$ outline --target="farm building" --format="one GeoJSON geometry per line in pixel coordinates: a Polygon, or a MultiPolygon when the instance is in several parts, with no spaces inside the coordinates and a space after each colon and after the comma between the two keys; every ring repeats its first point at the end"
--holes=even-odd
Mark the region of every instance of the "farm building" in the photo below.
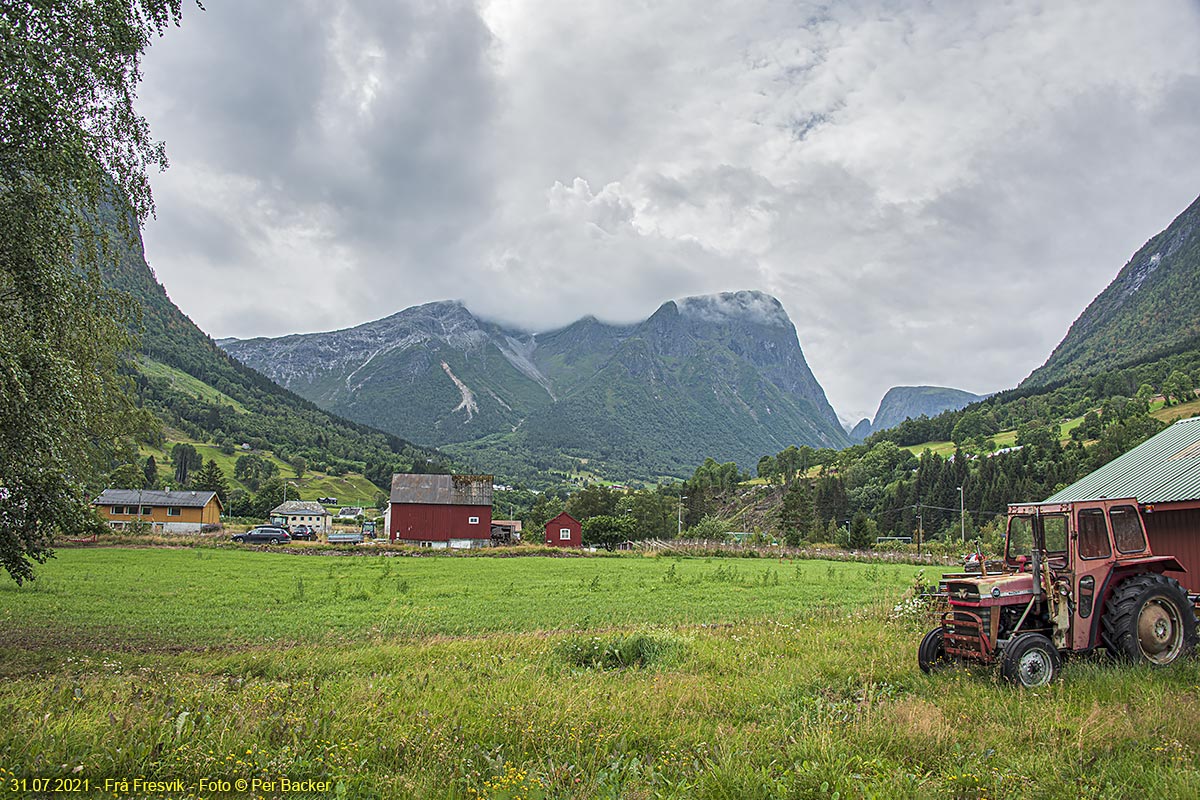
{"type": "Polygon", "coordinates": [[[492,475],[393,474],[386,522],[389,540],[396,542],[405,542],[438,549],[452,548],[459,549],[490,546],[492,541],[492,475]]]}
{"type": "Polygon", "coordinates": [[[582,547],[582,540],[581,523],[564,511],[548,522],[545,527],[545,543],[550,546],[575,547],[582,547]]]}
{"type": "Polygon", "coordinates": [[[315,531],[326,534],[330,529],[330,521],[331,515],[320,502],[310,501],[290,500],[282,503],[271,510],[270,515],[272,521],[280,521],[289,528],[299,525],[306,525],[315,531]]]}
{"type": "Polygon", "coordinates": [[[154,530],[169,533],[198,533],[206,526],[219,526],[222,504],[214,491],[170,491],[107,489],[91,503],[112,528],[120,530],[132,522],[142,521],[150,523],[154,530]]]}
{"type": "Polygon", "coordinates": [[[1188,572],[1165,572],[1195,591],[1196,575],[1200,574],[1200,416],[1178,421],[1147,441],[1048,498],[1046,503],[1067,502],[1105,498],[1112,499],[1135,498],[1141,510],[1150,547],[1154,554],[1173,555],[1188,572]]]}

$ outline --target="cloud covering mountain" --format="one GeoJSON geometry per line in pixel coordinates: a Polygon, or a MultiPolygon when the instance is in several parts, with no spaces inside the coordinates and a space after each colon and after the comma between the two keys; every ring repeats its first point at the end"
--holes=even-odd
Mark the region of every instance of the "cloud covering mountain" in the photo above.
{"type": "Polygon", "coordinates": [[[318,3],[300,0],[283,11],[265,4],[214,4],[154,45],[146,60],[142,107],[172,155],[173,168],[154,180],[160,216],[146,231],[150,258],[174,297],[215,335],[254,336],[346,327],[407,307],[452,296],[507,326],[562,325],[587,313],[617,324],[645,319],[663,298],[755,285],[780,298],[795,317],[809,360],[841,412],[865,417],[886,387],[917,383],[961,385],[978,392],[1013,385],[1048,353],[1078,311],[1105,286],[1117,262],[1195,196],[1200,168],[1200,6],[1188,0],[1135,5],[1117,0],[1078,3],[853,2],[550,2],[543,0],[318,3]]]}

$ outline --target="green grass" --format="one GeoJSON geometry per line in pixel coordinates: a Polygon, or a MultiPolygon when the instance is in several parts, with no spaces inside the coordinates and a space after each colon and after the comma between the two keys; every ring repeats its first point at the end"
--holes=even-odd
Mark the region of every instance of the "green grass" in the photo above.
{"type": "Polygon", "coordinates": [[[1190,402],[1172,406],[1164,407],[1160,404],[1158,409],[1151,412],[1151,416],[1155,417],[1167,423],[1171,423],[1179,419],[1189,418],[1200,415],[1200,398],[1190,402]]]}
{"type": "Polygon", "coordinates": [[[789,563],[755,559],[579,558],[310,557],[237,549],[101,549],[62,550],[29,588],[0,582],[0,625],[19,619],[33,630],[60,632],[68,641],[77,636],[107,644],[136,640],[140,646],[167,648],[185,645],[249,645],[271,640],[301,643],[371,639],[383,633],[408,637],[453,636],[638,625],[722,623],[817,607],[846,611],[859,605],[862,595],[899,594],[919,570],[914,566],[800,561],[789,563]],[[283,612],[263,614],[264,603],[283,612]],[[138,602],[144,595],[156,598],[153,603],[138,602]]]}
{"type": "Polygon", "coordinates": [[[138,367],[149,378],[162,378],[168,380],[175,389],[186,394],[211,403],[231,406],[240,413],[246,413],[246,408],[239,402],[206,383],[186,373],[142,355],[138,360],[138,367]]]}
{"type": "Polygon", "coordinates": [[[1200,795],[1200,667],[1195,660],[1158,672],[1081,659],[1068,663],[1059,682],[1036,692],[1018,692],[982,668],[925,676],[915,666],[915,648],[927,620],[891,619],[891,608],[915,570],[909,567],[838,563],[648,558],[338,558],[220,550],[63,550],[30,588],[0,588],[0,779],[76,775],[99,785],[105,778],[183,779],[188,789],[172,797],[197,797],[199,779],[328,779],[331,788],[309,794],[262,790],[263,797],[638,798],[1188,798],[1200,795]]]}

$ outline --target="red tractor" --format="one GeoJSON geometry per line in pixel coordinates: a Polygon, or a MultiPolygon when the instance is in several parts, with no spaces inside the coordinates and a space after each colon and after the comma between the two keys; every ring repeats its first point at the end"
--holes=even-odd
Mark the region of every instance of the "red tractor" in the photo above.
{"type": "Polygon", "coordinates": [[[1063,654],[1086,653],[1102,647],[1110,654],[1130,661],[1163,666],[1175,662],[1196,646],[1200,556],[1200,417],[1180,422],[1042,503],[1010,506],[1003,561],[979,560],[979,571],[949,574],[942,577],[939,590],[948,605],[938,626],[925,635],[918,649],[918,666],[927,673],[954,662],[999,664],[1002,675],[1020,687],[1047,685],[1058,674],[1063,654]],[[1136,493],[1144,499],[1110,499],[1136,493]]]}

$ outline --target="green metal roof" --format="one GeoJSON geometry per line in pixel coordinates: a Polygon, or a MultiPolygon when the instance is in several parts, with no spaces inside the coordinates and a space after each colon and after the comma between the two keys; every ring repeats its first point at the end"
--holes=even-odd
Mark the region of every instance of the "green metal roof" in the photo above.
{"type": "Polygon", "coordinates": [[[1163,431],[1116,459],[1048,498],[1044,502],[1067,502],[1100,498],[1135,498],[1142,503],[1164,503],[1200,499],[1200,416],[1178,421],[1163,431]]]}

